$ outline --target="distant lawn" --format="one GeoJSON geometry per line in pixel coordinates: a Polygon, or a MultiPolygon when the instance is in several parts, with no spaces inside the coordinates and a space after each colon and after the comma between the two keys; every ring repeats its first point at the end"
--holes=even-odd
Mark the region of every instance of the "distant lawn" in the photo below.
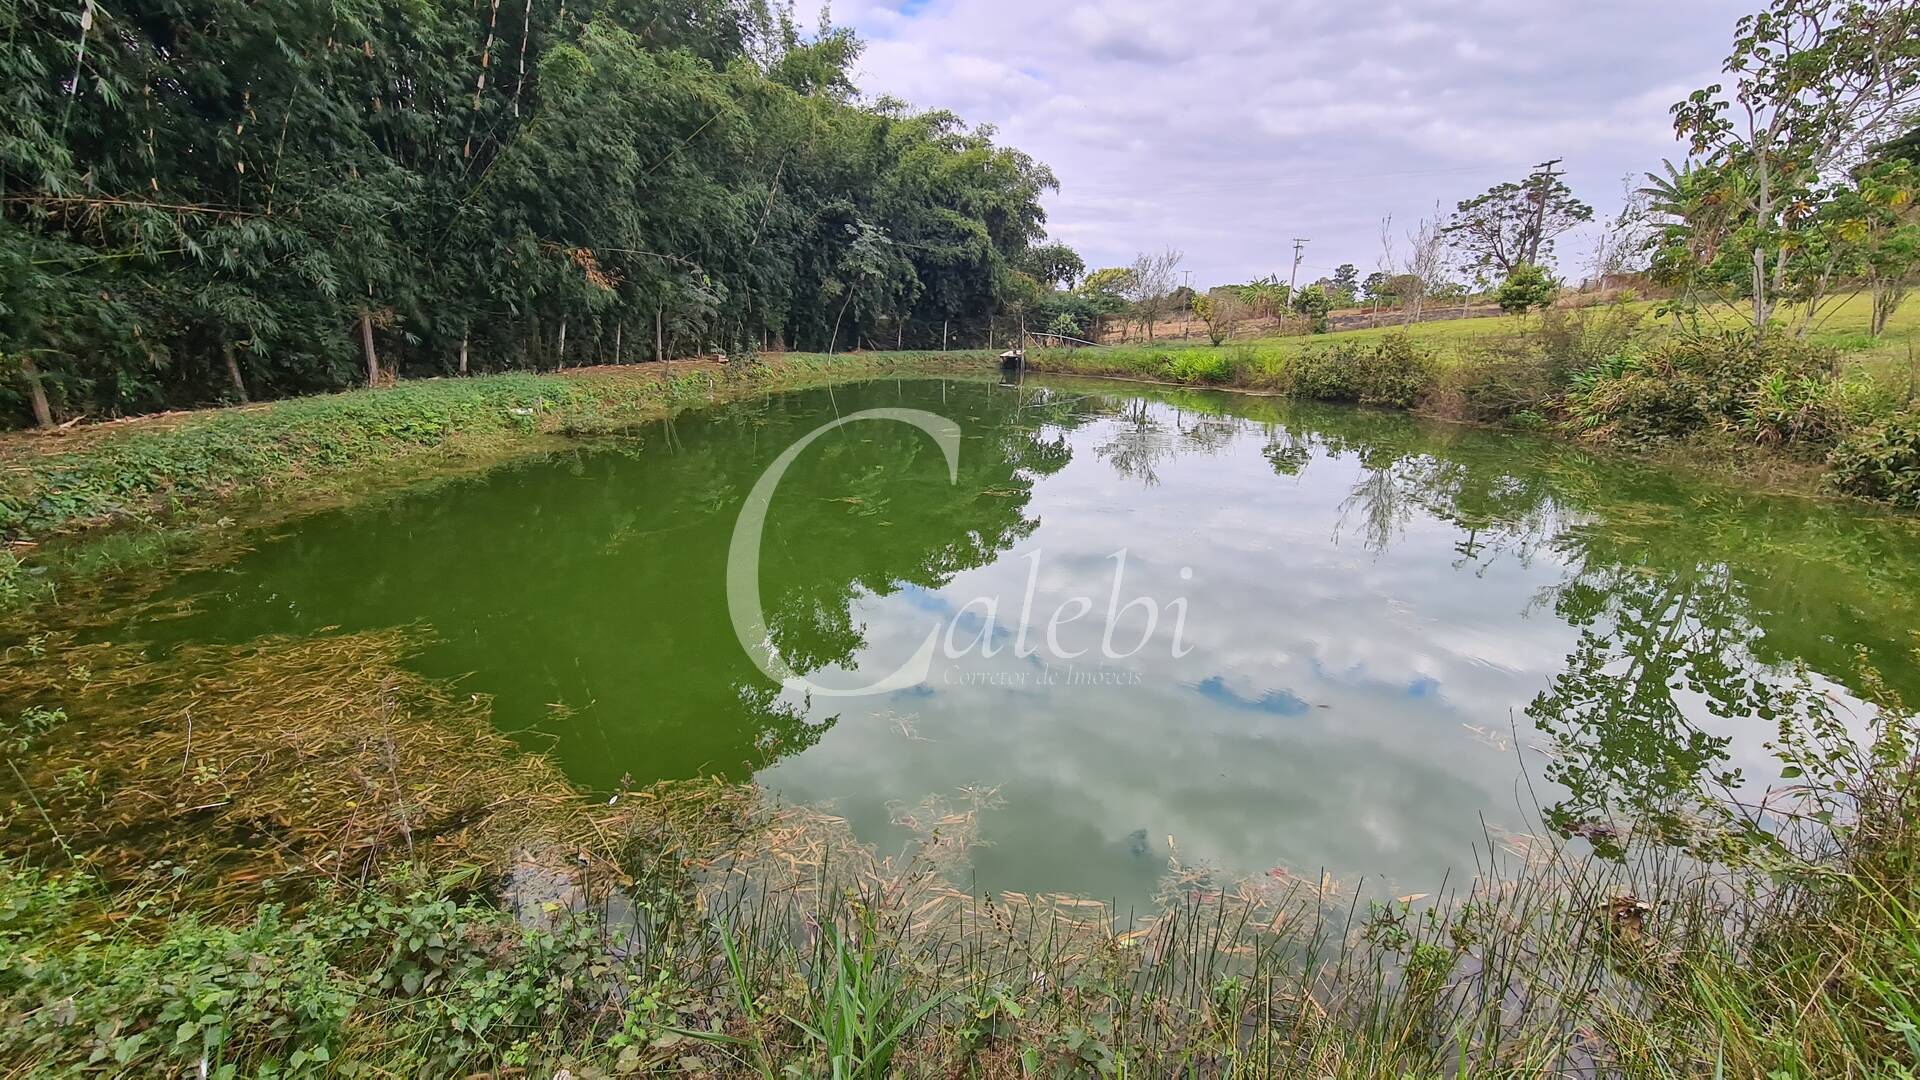
{"type": "MultiPolygon", "coordinates": [[[[1485,352],[1489,345],[1516,337],[1539,325],[1538,315],[1486,317],[1419,323],[1403,328],[1391,312],[1381,312],[1382,326],[1326,334],[1234,339],[1220,348],[1255,349],[1262,365],[1275,370],[1303,350],[1352,341],[1366,341],[1404,332],[1433,351],[1443,365],[1457,364],[1485,352]]],[[[1828,308],[1808,339],[1846,353],[1847,365],[1891,386],[1903,386],[1920,380],[1910,365],[1910,358],[1920,357],[1920,296],[1897,310],[1885,334],[1877,340],[1867,337],[1871,301],[1864,293],[1828,308]]],[[[1139,354],[1143,371],[1148,357],[1189,349],[1213,349],[1203,338],[1184,340],[1172,338],[1102,348],[1101,354],[1139,354]]],[[[1715,305],[1699,313],[1702,327],[1745,328],[1749,322],[1735,306],[1715,305]]],[[[1645,313],[1644,329],[1652,336],[1669,331],[1672,322],[1653,318],[1657,301],[1634,301],[1627,306],[1645,313]]]]}

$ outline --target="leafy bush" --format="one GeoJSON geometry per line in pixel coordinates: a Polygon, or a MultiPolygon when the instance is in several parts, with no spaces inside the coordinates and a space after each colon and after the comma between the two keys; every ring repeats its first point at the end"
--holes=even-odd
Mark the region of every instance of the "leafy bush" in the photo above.
{"type": "Polygon", "coordinates": [[[1839,491],[1887,502],[1908,509],[1920,509],[1920,411],[1911,410],[1856,434],[1836,447],[1829,457],[1830,483],[1839,491]]]}
{"type": "Polygon", "coordinates": [[[1430,355],[1418,349],[1405,334],[1394,334],[1372,342],[1346,342],[1328,350],[1309,350],[1296,359],[1290,371],[1289,390],[1297,396],[1321,400],[1405,408],[1412,407],[1436,388],[1437,370],[1430,355]]]}
{"type": "Polygon", "coordinates": [[[1529,336],[1535,341],[1548,365],[1551,378],[1556,387],[1564,387],[1574,374],[1587,369],[1606,358],[1623,354],[1631,350],[1645,316],[1644,310],[1620,304],[1607,304],[1567,311],[1552,307],[1543,311],[1537,327],[1529,336]]]}
{"type": "Polygon", "coordinates": [[[1576,375],[1565,405],[1576,426],[1597,437],[1633,442],[1685,436],[1706,429],[1739,431],[1758,442],[1816,444],[1832,441],[1846,425],[1843,393],[1835,389],[1833,353],[1784,337],[1758,343],[1743,335],[1673,339],[1647,355],[1628,349],[1608,357],[1576,375]]]}
{"type": "Polygon", "coordinates": [[[1539,357],[1522,354],[1490,356],[1484,360],[1452,368],[1441,380],[1440,389],[1444,410],[1462,418],[1485,422],[1505,421],[1525,412],[1540,418],[1553,407],[1556,394],[1548,363],[1539,357]]]}
{"type": "Polygon", "coordinates": [[[1738,424],[1741,431],[1759,444],[1780,445],[1792,443],[1820,444],[1832,442],[1847,425],[1837,382],[1815,376],[1789,374],[1781,370],[1766,373],[1748,392],[1738,424]]]}
{"type": "Polygon", "coordinates": [[[501,1064],[517,1045],[546,1031],[563,1045],[589,1002],[584,968],[600,954],[589,927],[570,925],[551,931],[525,929],[497,908],[387,885],[349,895],[324,896],[297,919],[269,904],[249,923],[233,929],[184,916],[170,920],[157,938],[86,936],[70,943],[51,940],[63,923],[80,915],[96,887],[78,874],[56,877],[0,862],[0,1007],[12,1021],[0,1035],[0,1060],[31,1060],[50,1071],[88,1069],[109,1061],[118,1075],[250,1075],[279,1063],[296,1073],[325,1071],[361,1028],[375,1022],[390,1041],[383,1052],[396,1074],[453,1075],[501,1064]],[[59,1009],[33,1007],[59,1001],[59,1009]]]}
{"type": "Polygon", "coordinates": [[[1232,359],[1228,354],[1215,351],[1188,350],[1168,358],[1165,367],[1165,376],[1183,383],[1200,382],[1218,384],[1229,382],[1235,374],[1232,359]]]}
{"type": "Polygon", "coordinates": [[[1621,356],[1578,375],[1566,402],[1575,425],[1595,437],[1634,442],[1685,435],[1701,428],[1708,419],[1695,388],[1667,376],[1660,366],[1637,357],[1621,356]]]}
{"type": "Polygon", "coordinates": [[[1561,285],[1543,268],[1532,264],[1523,263],[1516,266],[1495,292],[1497,301],[1504,313],[1516,314],[1550,306],[1558,294],[1561,285]]]}

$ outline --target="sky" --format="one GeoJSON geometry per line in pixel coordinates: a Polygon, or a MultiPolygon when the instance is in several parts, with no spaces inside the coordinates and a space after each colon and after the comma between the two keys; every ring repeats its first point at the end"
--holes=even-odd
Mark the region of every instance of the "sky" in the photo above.
{"type": "MultiPolygon", "coordinates": [[[[1691,91],[1716,81],[1737,20],[1759,0],[1440,0],[1364,5],[1286,0],[836,0],[830,15],[867,41],[856,79],[867,96],[892,95],[918,108],[947,108],[1052,167],[1062,188],[1045,199],[1051,237],[1074,246],[1092,267],[1126,264],[1141,250],[1179,249],[1196,288],[1290,272],[1294,238],[1308,238],[1299,274],[1307,282],[1352,261],[1364,277],[1381,263],[1381,220],[1391,214],[1396,254],[1405,257],[1414,225],[1499,182],[1522,179],[1534,164],[1561,157],[1568,184],[1602,216],[1618,213],[1624,182],[1683,154],[1673,136],[1667,109],[1691,91]]],[[[1560,241],[1558,271],[1576,281],[1585,269],[1592,239],[1577,233],[1560,241]]]]}

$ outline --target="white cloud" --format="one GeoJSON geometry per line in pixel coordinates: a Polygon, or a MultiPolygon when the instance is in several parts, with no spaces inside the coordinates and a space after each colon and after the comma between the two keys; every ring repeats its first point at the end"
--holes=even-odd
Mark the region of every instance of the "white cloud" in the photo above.
{"type": "MultiPolygon", "coordinates": [[[[1199,285],[1284,270],[1293,236],[1313,237],[1302,272],[1316,276],[1347,260],[1370,269],[1378,256],[1378,221],[1387,214],[1404,223],[1524,173],[1532,163],[1560,156],[1575,191],[1605,214],[1617,206],[1621,176],[1648,171],[1681,149],[1672,140],[1666,106],[1713,77],[1748,0],[1714,0],[1685,4],[1632,0],[1606,5],[1488,0],[1466,3],[1426,0],[1361,9],[1319,3],[1229,0],[1052,4],[1030,0],[863,0],[836,6],[835,17],[870,39],[858,73],[862,89],[997,126],[1002,139],[1052,166],[1063,188],[1048,200],[1052,234],[1079,246],[1092,265],[1122,264],[1139,250],[1181,247],[1199,285]]],[[[1562,243],[1563,270],[1577,274],[1579,243],[1562,243]]]]}

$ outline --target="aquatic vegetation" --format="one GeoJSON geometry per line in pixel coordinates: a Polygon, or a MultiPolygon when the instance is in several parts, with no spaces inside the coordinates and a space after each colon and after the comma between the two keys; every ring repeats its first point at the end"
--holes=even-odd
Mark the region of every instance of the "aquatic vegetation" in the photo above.
{"type": "Polygon", "coordinates": [[[37,742],[1,779],[9,850],[26,857],[80,860],[111,882],[138,875],[157,859],[225,886],[234,902],[298,879],[363,880],[398,862],[433,868],[494,863],[535,838],[548,845],[576,843],[584,826],[556,830],[555,824],[576,816],[576,793],[549,763],[520,749],[490,724],[485,700],[421,678],[401,665],[418,634],[405,628],[375,633],[258,640],[241,647],[186,647],[156,658],[132,648],[53,635],[37,655],[11,649],[0,667],[7,703],[26,717],[60,717],[62,738],[37,742]]]}

